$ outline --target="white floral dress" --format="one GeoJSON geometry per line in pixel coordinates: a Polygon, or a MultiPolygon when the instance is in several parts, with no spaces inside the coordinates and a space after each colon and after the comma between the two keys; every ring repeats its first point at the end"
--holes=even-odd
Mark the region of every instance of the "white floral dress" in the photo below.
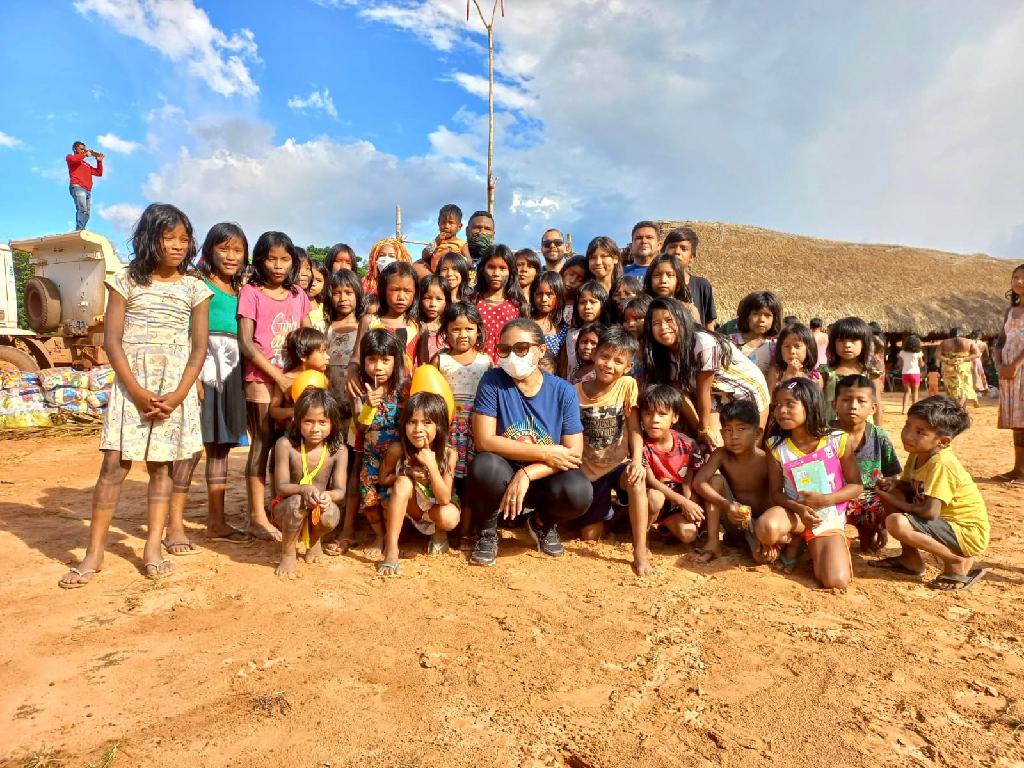
{"type": "MultiPolygon", "coordinates": [[[[130,368],[139,386],[158,395],[170,394],[179,386],[191,351],[190,324],[192,309],[211,298],[212,292],[201,279],[187,275],[175,282],[154,281],[148,286],[138,286],[130,278],[126,269],[106,281],[108,288],[125,298],[126,308],[122,345],[130,368]]],[[[121,381],[115,379],[101,437],[100,450],[120,450],[122,460],[168,462],[190,458],[203,448],[200,407],[195,388],[191,386],[185,400],[164,420],[144,421],[121,381]]]]}

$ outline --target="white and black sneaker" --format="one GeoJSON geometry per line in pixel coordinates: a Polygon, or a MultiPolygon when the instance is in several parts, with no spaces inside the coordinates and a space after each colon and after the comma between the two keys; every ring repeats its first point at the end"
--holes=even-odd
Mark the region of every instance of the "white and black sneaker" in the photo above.
{"type": "Polygon", "coordinates": [[[494,566],[498,550],[498,535],[497,530],[481,530],[469,559],[471,564],[483,566],[494,566]]]}
{"type": "Polygon", "coordinates": [[[538,551],[551,557],[561,557],[564,553],[564,549],[557,531],[557,527],[554,523],[544,528],[536,527],[537,519],[537,515],[531,515],[527,522],[527,528],[531,536],[537,545],[538,551]]]}

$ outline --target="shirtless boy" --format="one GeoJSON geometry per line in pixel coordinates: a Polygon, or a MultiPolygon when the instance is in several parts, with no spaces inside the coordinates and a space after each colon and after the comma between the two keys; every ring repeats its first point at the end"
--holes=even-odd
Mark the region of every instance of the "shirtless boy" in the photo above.
{"type": "Polygon", "coordinates": [[[708,539],[703,549],[708,561],[723,555],[719,538],[720,527],[724,527],[728,538],[745,539],[756,562],[772,560],[777,553],[765,552],[753,532],[753,523],[770,505],[768,467],[765,451],[758,447],[763,431],[760,427],[760,416],[754,403],[742,399],[724,404],[720,413],[721,431],[723,446],[714,451],[707,462],[699,469],[694,479],[694,486],[697,492],[707,503],[707,523],[708,539]]]}

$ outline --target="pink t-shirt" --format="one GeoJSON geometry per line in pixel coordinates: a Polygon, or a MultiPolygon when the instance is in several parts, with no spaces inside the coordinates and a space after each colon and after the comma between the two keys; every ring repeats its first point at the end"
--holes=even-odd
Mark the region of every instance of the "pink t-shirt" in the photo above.
{"type": "MultiPolygon", "coordinates": [[[[254,285],[245,285],[239,292],[237,316],[254,320],[254,343],[263,355],[277,368],[284,370],[284,353],[287,334],[300,326],[311,310],[311,304],[306,294],[297,288],[293,288],[291,293],[286,298],[279,300],[270,297],[254,285]]],[[[273,380],[246,360],[244,378],[246,382],[262,382],[273,386],[273,380]]]]}

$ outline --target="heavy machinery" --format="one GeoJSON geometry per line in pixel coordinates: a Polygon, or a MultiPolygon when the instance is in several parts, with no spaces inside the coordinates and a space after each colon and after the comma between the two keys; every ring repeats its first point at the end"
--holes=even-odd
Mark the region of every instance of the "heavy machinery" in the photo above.
{"type": "Polygon", "coordinates": [[[9,246],[0,243],[0,368],[32,371],[62,365],[69,365],[84,370],[107,362],[103,349],[103,326],[106,296],[104,281],[124,268],[106,237],[88,231],[78,231],[11,242],[9,246]],[[27,252],[35,274],[26,284],[22,299],[30,330],[18,328],[12,249],[27,252]]]}

